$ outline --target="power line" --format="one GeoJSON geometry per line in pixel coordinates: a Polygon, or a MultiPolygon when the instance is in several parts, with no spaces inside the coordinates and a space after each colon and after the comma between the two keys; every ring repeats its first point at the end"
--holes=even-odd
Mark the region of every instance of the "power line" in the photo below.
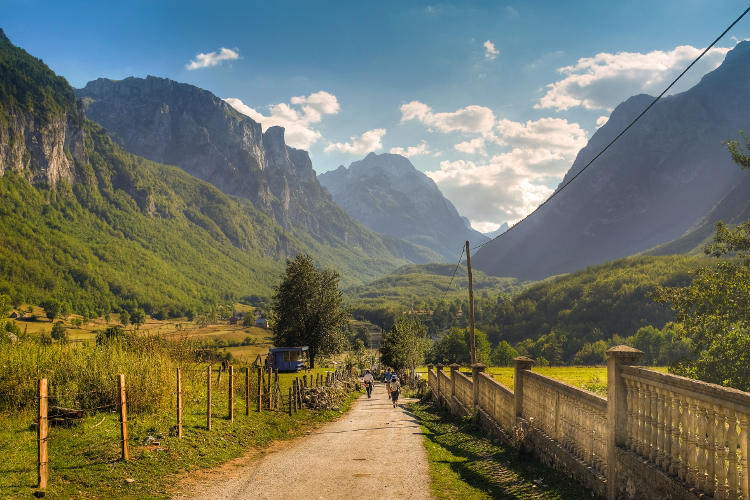
{"type": "Polygon", "coordinates": [[[594,157],[572,177],[567,181],[548,198],[528,214],[502,234],[475,247],[471,250],[477,250],[492,241],[496,241],[501,237],[506,235],[512,230],[518,226],[548,203],[580,175],[596,160],[605,152],[622,136],[664,96],[677,82],[683,76],[732,28],[750,11],[750,7],[748,7],[717,37],[656,97],[652,100],[650,104],[645,108],[616,136],[594,157]]]}
{"type": "Polygon", "coordinates": [[[446,295],[449,290],[450,290],[453,280],[460,265],[461,264],[465,249],[463,245],[456,265],[453,272],[447,288],[443,292],[438,302],[438,303],[442,302],[446,295]]]}

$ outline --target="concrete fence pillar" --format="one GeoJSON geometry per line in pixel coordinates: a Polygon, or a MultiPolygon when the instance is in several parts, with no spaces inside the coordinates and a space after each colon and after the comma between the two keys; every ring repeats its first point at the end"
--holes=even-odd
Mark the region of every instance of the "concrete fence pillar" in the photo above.
{"type": "Polygon", "coordinates": [[[627,439],[627,408],[626,389],[622,375],[622,367],[635,364],[643,355],[643,351],[624,345],[620,345],[607,349],[608,363],[608,396],[607,401],[608,407],[607,430],[607,473],[608,499],[613,500],[617,498],[617,458],[616,447],[625,444],[627,439]]]}
{"type": "Polygon", "coordinates": [[[514,358],[514,415],[516,419],[522,416],[523,400],[523,376],[525,371],[529,371],[535,362],[526,356],[522,356],[514,358]]]}
{"type": "Polygon", "coordinates": [[[443,397],[443,392],[446,388],[441,388],[440,375],[444,367],[445,366],[440,363],[439,362],[436,366],[437,383],[438,391],[438,395],[439,397],[443,397]]]}
{"type": "Polygon", "coordinates": [[[486,365],[480,363],[476,363],[472,365],[472,376],[473,398],[473,406],[475,410],[479,407],[479,379],[480,373],[485,371],[486,365]]]}
{"type": "Polygon", "coordinates": [[[450,369],[451,383],[451,397],[452,399],[456,397],[456,373],[460,370],[460,365],[456,363],[452,363],[454,364],[449,365],[450,369]]]}

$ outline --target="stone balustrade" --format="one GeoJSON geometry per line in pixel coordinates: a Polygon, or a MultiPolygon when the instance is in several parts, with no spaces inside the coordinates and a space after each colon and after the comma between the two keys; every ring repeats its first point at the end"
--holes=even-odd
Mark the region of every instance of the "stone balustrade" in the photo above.
{"type": "Polygon", "coordinates": [[[514,436],[520,423],[533,429],[526,443],[540,459],[579,480],[603,498],[708,498],[749,500],[750,393],[633,366],[642,353],[625,345],[608,350],[608,397],[604,398],[590,392],[532,372],[533,361],[523,357],[516,359],[515,390],[508,389],[484,372],[484,365],[473,365],[471,377],[459,372],[458,365],[450,365],[450,375],[439,369],[428,368],[428,382],[437,400],[443,402],[455,413],[477,415],[490,432],[499,429],[506,438],[514,436]]]}

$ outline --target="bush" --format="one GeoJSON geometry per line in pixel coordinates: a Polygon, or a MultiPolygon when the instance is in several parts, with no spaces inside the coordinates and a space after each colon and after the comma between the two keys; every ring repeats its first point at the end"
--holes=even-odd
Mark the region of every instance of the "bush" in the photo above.
{"type": "Polygon", "coordinates": [[[57,321],[53,326],[51,333],[51,338],[60,342],[66,342],[68,339],[68,335],[67,330],[64,326],[62,321],[57,321]]]}

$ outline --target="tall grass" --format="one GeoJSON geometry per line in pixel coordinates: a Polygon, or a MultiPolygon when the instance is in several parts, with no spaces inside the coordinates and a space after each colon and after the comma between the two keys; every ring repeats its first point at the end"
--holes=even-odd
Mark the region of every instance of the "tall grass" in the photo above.
{"type": "Polygon", "coordinates": [[[0,342],[0,410],[17,410],[35,406],[38,393],[38,378],[48,378],[51,404],[85,409],[98,408],[118,404],[117,374],[125,374],[129,412],[146,412],[155,411],[169,406],[173,391],[174,369],[179,358],[183,355],[178,348],[154,337],[133,335],[96,344],[67,344],[55,343],[47,346],[32,339],[24,339],[14,344],[0,342]]]}

